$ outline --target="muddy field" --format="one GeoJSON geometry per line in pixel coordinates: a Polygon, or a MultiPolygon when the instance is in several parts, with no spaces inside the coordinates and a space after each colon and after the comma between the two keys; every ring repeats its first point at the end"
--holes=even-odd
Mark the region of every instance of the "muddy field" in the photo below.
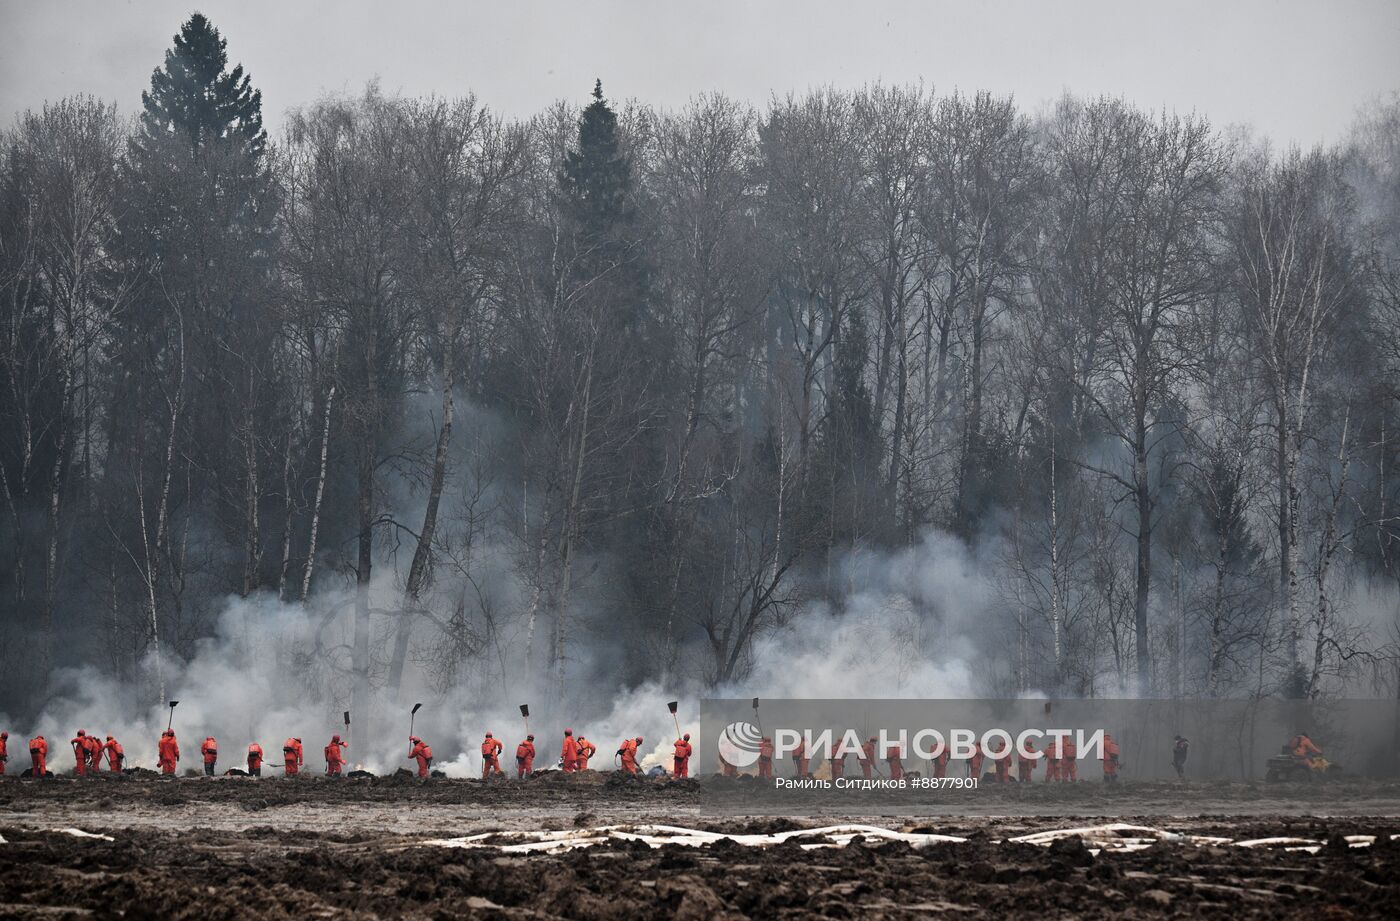
{"type": "Polygon", "coordinates": [[[1394,787],[1372,784],[1296,790],[1173,785],[1178,812],[1166,817],[1157,806],[1168,793],[1154,785],[1110,791],[1093,784],[1054,793],[1037,790],[982,791],[982,815],[955,815],[922,805],[901,819],[874,809],[808,819],[763,815],[730,815],[752,791],[745,783],[626,781],[608,774],[540,777],[527,783],[383,778],[362,781],[114,778],[0,783],[0,917],[48,918],[123,911],[127,917],[564,917],[568,918],[899,917],[940,913],[968,916],[1034,912],[1049,917],[1400,917],[1400,815],[1394,787]],[[801,836],[765,846],[719,837],[695,847],[606,838],[587,848],[519,853],[530,834],[551,830],[558,838],[609,825],[629,833],[653,822],[734,836],[781,833],[840,821],[903,830],[907,840],[883,840],[868,832],[822,847],[801,836]],[[1041,846],[1007,840],[1030,833],[1102,824],[1107,814],[1167,839],[1104,852],[1091,833],[1041,846]],[[463,835],[516,832],[457,847],[463,835]],[[964,841],[913,840],[927,835],[954,835],[964,841]],[[1246,840],[1276,838],[1293,840],[1245,846],[1246,840]],[[1313,800],[1307,808],[1287,805],[1291,798],[1313,800]]]}

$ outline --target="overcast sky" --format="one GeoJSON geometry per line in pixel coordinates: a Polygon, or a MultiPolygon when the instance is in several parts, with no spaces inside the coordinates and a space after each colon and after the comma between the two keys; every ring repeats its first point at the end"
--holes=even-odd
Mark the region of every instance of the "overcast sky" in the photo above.
{"type": "Polygon", "coordinates": [[[453,95],[471,91],[507,115],[529,115],[559,97],[583,102],[597,75],[609,96],[673,107],[703,91],[718,90],[762,105],[771,95],[827,83],[849,88],[875,79],[1014,93],[1029,110],[1065,91],[1119,94],[1146,107],[1201,111],[1219,124],[1246,123],[1279,141],[1309,144],[1341,138],[1360,104],[1400,89],[1400,0],[1039,0],[884,2],[873,0],[546,2],[502,0],[432,4],[394,0],[165,2],[160,0],[0,0],[0,118],[7,126],[21,110],[71,93],[97,93],[133,111],[180,22],[195,8],[208,15],[228,40],[230,60],[244,64],[263,93],[265,118],[275,131],[285,109],[311,101],[324,91],[357,90],[376,75],[388,92],[453,95]]]}

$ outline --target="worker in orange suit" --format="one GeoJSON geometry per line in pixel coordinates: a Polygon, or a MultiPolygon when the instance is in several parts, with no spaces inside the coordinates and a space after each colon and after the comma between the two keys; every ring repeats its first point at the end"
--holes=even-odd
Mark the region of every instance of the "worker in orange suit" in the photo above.
{"type": "Polygon", "coordinates": [[[75,772],[77,776],[85,776],[90,758],[85,730],[79,729],[75,737],[70,741],[70,745],[73,749],[75,758],[75,772]]]}
{"type": "Polygon", "coordinates": [[[284,743],[283,749],[284,763],[284,776],[298,776],[303,762],[303,751],[301,740],[290,736],[284,743]]]}
{"type": "Polygon", "coordinates": [[[1046,762],[1046,771],[1045,782],[1058,782],[1060,778],[1061,754],[1060,737],[1053,737],[1043,752],[1046,762]]]}
{"type": "Polygon", "coordinates": [[[872,736],[862,745],[860,754],[858,760],[865,780],[871,779],[875,760],[876,737],[872,736]]]}
{"type": "Polygon", "coordinates": [[[903,775],[902,759],[903,753],[901,746],[897,744],[893,744],[888,750],[886,756],[890,779],[895,780],[901,779],[903,775]]]}
{"type": "Polygon", "coordinates": [[[246,759],[248,775],[256,777],[261,777],[261,768],[264,756],[264,751],[258,742],[251,742],[248,747],[246,759]]]}
{"type": "Polygon", "coordinates": [[[1064,782],[1077,782],[1077,750],[1072,737],[1066,736],[1061,747],[1060,781],[1064,782]]]}
{"type": "Polygon", "coordinates": [[[161,773],[174,776],[180,755],[177,739],[173,729],[167,729],[163,733],[158,744],[158,762],[161,773]]]}
{"type": "Polygon", "coordinates": [[[1105,784],[1117,783],[1120,763],[1120,747],[1109,733],[1105,732],[1102,751],[1103,773],[1105,784]]]}
{"type": "Polygon", "coordinates": [[[721,775],[727,777],[735,777],[738,773],[737,767],[724,759],[722,752],[718,756],[721,775]]]}
{"type": "Polygon", "coordinates": [[[417,777],[428,778],[433,756],[432,749],[418,737],[412,736],[410,740],[412,747],[408,757],[417,761],[418,765],[417,777]]]}
{"type": "Polygon", "coordinates": [[[770,737],[763,737],[759,747],[758,772],[759,778],[773,778],[773,759],[775,750],[774,745],[770,737]]]}
{"type": "Polygon", "coordinates": [[[341,776],[343,767],[345,763],[343,749],[348,747],[348,743],[342,741],[338,734],[333,734],[331,741],[324,749],[324,754],[326,762],[326,776],[341,776]]]}
{"type": "Polygon", "coordinates": [[[839,741],[833,745],[829,760],[831,779],[836,780],[844,777],[846,754],[842,750],[839,754],[840,747],[840,743],[839,741]]]}
{"type": "Polygon", "coordinates": [[[597,753],[597,746],[580,734],[578,741],[576,764],[576,769],[579,771],[587,770],[590,759],[597,753]]]}
{"type": "Polygon", "coordinates": [[[1307,734],[1300,732],[1288,743],[1292,754],[1295,758],[1304,760],[1311,764],[1315,758],[1323,756],[1323,752],[1312,741],[1307,734]]]}
{"type": "Polygon", "coordinates": [[[793,753],[796,770],[796,777],[800,780],[808,775],[808,759],[803,739],[799,739],[793,753]]]}
{"type": "Polygon", "coordinates": [[[104,747],[103,741],[97,737],[96,733],[89,733],[87,737],[87,742],[89,769],[92,774],[96,774],[100,771],[103,751],[104,747]]]}
{"type": "Polygon", "coordinates": [[[673,756],[673,772],[675,777],[680,778],[688,777],[688,763],[693,751],[689,733],[685,733],[682,738],[675,741],[673,756]]]}
{"type": "Polygon", "coordinates": [[[203,742],[201,746],[201,754],[203,758],[204,772],[206,776],[213,776],[215,772],[215,768],[218,753],[216,739],[212,736],[208,736],[203,742]]]}
{"type": "Polygon", "coordinates": [[[1023,783],[1031,782],[1036,763],[1042,756],[1040,752],[1035,749],[1033,744],[1027,738],[1023,750],[1017,750],[1017,762],[1018,780],[1023,783]]]}
{"type": "Polygon", "coordinates": [[[950,752],[948,747],[944,745],[938,754],[933,760],[933,776],[936,778],[945,778],[947,775],[947,770],[950,759],[950,752]]]}
{"type": "Polygon", "coordinates": [[[46,760],[48,752],[48,743],[43,735],[38,735],[29,741],[29,750],[31,757],[31,776],[42,779],[47,776],[46,760]]]}
{"type": "Polygon", "coordinates": [[[517,746],[516,758],[517,764],[517,776],[519,780],[531,774],[533,770],[533,761],[536,755],[536,750],[534,744],[534,737],[531,733],[526,739],[517,746]]]}
{"type": "Polygon", "coordinates": [[[486,779],[493,773],[498,775],[502,773],[499,764],[499,757],[503,747],[502,743],[493,737],[492,732],[487,732],[481,746],[481,755],[483,764],[482,771],[482,779],[486,779]]]}
{"type": "Polygon", "coordinates": [[[1006,750],[999,756],[994,756],[992,760],[995,772],[996,780],[997,784],[1009,784],[1012,764],[1014,755],[1012,746],[1008,746],[1006,750]]]}
{"type": "Polygon", "coordinates": [[[562,770],[567,773],[578,770],[578,744],[573,735],[572,729],[566,728],[564,732],[564,737],[561,750],[562,770]]]}
{"type": "Polygon", "coordinates": [[[123,768],[124,762],[124,750],[120,744],[110,733],[106,738],[103,748],[107,758],[110,771],[114,773],[120,772],[123,768]]]}
{"type": "Polygon", "coordinates": [[[630,774],[635,774],[639,773],[638,754],[638,749],[643,740],[640,736],[633,739],[628,739],[623,742],[617,753],[621,759],[621,769],[630,774]]]}
{"type": "Polygon", "coordinates": [[[8,760],[7,740],[9,736],[7,731],[0,731],[0,775],[4,775],[6,771],[6,767],[8,760]]]}
{"type": "Polygon", "coordinates": [[[980,740],[973,741],[972,753],[968,760],[968,777],[980,780],[983,773],[983,766],[985,755],[980,740]]]}

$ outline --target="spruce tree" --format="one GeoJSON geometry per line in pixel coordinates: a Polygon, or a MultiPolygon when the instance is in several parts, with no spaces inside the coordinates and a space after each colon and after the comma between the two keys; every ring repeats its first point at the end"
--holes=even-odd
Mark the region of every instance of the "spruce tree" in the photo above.
{"type": "Polygon", "coordinates": [[[578,147],[566,154],[560,180],[566,204],[566,213],[582,236],[594,243],[616,235],[632,222],[633,214],[630,199],[632,188],[632,166],[619,141],[616,115],[603,96],[601,80],[597,80],[592,95],[593,101],[583,112],[579,122],[578,147]]]}
{"type": "Polygon", "coordinates": [[[120,399],[137,409],[124,424],[115,422],[110,437],[115,449],[138,457],[132,478],[171,482],[188,492],[176,500],[212,503],[231,545],[243,550],[237,576],[230,572],[230,587],[250,591],[261,568],[259,504],[267,477],[261,470],[279,411],[274,354],[277,333],[271,293],[276,197],[261,114],[261,97],[240,65],[229,70],[225,39],[206,17],[196,12],[181,27],[143,98],[140,128],[130,142],[122,173],[121,254],[131,290],[130,305],[120,313],[114,364],[123,388],[120,399]],[[172,445],[169,453],[154,451],[151,445],[172,445]]]}
{"type": "Polygon", "coordinates": [[[568,151],[558,178],[562,201],[561,212],[572,238],[575,255],[573,272],[577,284],[594,289],[594,297],[608,304],[612,319],[627,333],[646,335],[646,308],[647,274],[643,261],[637,225],[632,164],[620,137],[616,115],[604,97],[600,80],[596,80],[591,102],[580,116],[577,147],[568,151]]]}

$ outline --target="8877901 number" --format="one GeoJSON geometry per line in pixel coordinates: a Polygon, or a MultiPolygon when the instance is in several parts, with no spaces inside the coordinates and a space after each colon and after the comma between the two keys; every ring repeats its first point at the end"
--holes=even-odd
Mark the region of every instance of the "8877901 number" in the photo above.
{"type": "Polygon", "coordinates": [[[907,777],[910,788],[915,789],[977,789],[979,784],[979,778],[973,777],[907,777]]]}

